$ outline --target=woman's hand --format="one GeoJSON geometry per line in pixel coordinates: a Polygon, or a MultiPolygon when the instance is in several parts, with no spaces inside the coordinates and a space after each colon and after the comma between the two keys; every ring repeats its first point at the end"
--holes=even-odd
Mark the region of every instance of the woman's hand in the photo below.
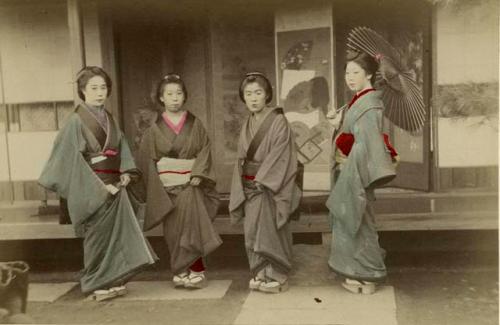
{"type": "Polygon", "coordinates": [[[341,123],[342,116],[344,113],[345,107],[341,107],[340,109],[336,110],[337,109],[332,109],[327,112],[326,117],[329,123],[336,129],[340,126],[340,121],[341,123]]]}
{"type": "Polygon", "coordinates": [[[194,176],[194,177],[191,178],[190,183],[193,186],[197,186],[201,183],[202,179],[199,177],[194,176]]]}
{"type": "Polygon", "coordinates": [[[131,179],[130,174],[126,173],[124,173],[120,175],[120,186],[125,187],[130,183],[131,179]]]}
{"type": "Polygon", "coordinates": [[[335,119],[337,115],[337,113],[335,109],[331,109],[327,112],[326,117],[328,119],[335,119]]]}
{"type": "Polygon", "coordinates": [[[260,191],[264,191],[265,188],[264,185],[260,184],[262,183],[255,182],[255,184],[256,188],[260,191]]]}

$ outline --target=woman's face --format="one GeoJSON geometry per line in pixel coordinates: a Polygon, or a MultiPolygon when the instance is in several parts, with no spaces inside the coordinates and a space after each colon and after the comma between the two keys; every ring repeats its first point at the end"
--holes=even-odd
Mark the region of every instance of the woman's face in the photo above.
{"type": "Polygon", "coordinates": [[[185,95],[180,85],[176,83],[169,83],[164,86],[162,97],[161,95],[160,99],[164,105],[166,109],[171,112],[178,112],[183,107],[185,95]]]}
{"type": "Polygon", "coordinates": [[[102,106],[106,99],[108,94],[108,90],[107,85],[103,77],[99,76],[95,76],[90,78],[87,83],[85,87],[82,91],[85,97],[85,103],[86,103],[92,106],[102,106]]]}
{"type": "Polygon", "coordinates": [[[360,65],[353,61],[349,61],[346,66],[345,77],[346,82],[350,90],[353,91],[358,92],[372,85],[370,81],[372,75],[368,75],[364,69],[360,65]]]}
{"type": "Polygon", "coordinates": [[[251,82],[245,86],[244,91],[244,98],[247,108],[253,113],[257,113],[263,110],[266,105],[266,93],[263,87],[256,82],[251,82]]]}

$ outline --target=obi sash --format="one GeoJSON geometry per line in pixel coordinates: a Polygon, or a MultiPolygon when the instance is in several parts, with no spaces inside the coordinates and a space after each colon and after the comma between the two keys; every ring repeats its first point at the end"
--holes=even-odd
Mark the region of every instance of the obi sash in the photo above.
{"type": "Polygon", "coordinates": [[[183,185],[189,182],[191,178],[193,165],[194,165],[195,159],[179,159],[166,157],[162,157],[156,164],[158,173],[164,187],[168,187],[172,186],[183,185]]]}
{"type": "Polygon", "coordinates": [[[247,161],[243,164],[242,169],[242,177],[247,180],[255,180],[255,176],[257,173],[261,165],[262,164],[257,162],[251,161],[247,161]]]}
{"type": "Polygon", "coordinates": [[[99,178],[106,184],[111,184],[116,183],[120,181],[120,169],[121,161],[120,156],[117,151],[109,149],[102,153],[94,154],[88,156],[87,161],[92,169],[99,178]]]}
{"type": "MultiPolygon", "coordinates": [[[[340,150],[343,155],[348,156],[351,150],[355,140],[354,135],[350,133],[342,133],[336,138],[335,143],[336,141],[336,147],[340,150]]],[[[383,133],[384,142],[391,155],[392,158],[394,158],[398,155],[395,149],[390,142],[387,134],[383,133]]]]}

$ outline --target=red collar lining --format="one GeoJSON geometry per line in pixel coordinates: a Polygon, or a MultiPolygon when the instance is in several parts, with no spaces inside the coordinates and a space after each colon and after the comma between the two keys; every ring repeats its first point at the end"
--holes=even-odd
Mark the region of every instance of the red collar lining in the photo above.
{"type": "Polygon", "coordinates": [[[364,90],[358,94],[355,95],[350,102],[348,106],[349,108],[361,97],[367,93],[371,92],[376,90],[373,88],[369,88],[364,90]]]}

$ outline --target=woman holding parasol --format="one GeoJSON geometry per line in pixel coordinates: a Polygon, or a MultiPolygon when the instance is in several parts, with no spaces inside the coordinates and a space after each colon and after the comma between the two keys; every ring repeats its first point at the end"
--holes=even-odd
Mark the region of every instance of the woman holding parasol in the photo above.
{"type": "MultiPolygon", "coordinates": [[[[385,280],[387,273],[384,261],[385,251],[379,246],[372,205],[375,199],[374,190],[395,178],[396,174],[395,166],[398,160],[397,153],[389,142],[387,134],[383,134],[383,116],[387,99],[400,103],[398,116],[409,117],[402,121],[393,121],[405,129],[413,131],[421,127],[423,123],[423,109],[414,115],[411,110],[423,108],[423,103],[411,80],[398,65],[394,49],[377,34],[368,28],[356,28],[349,36],[348,51],[345,69],[345,80],[347,85],[355,94],[349,104],[343,107],[341,121],[334,135],[332,153],[333,159],[331,192],[326,204],[330,211],[333,235],[330,256],[328,262],[333,271],[344,277],[343,287],[352,292],[368,294],[375,292],[376,284],[385,280]],[[386,83],[378,91],[374,87],[377,71],[386,83]]],[[[331,119],[335,118],[336,112],[327,115],[331,119]]]]}

